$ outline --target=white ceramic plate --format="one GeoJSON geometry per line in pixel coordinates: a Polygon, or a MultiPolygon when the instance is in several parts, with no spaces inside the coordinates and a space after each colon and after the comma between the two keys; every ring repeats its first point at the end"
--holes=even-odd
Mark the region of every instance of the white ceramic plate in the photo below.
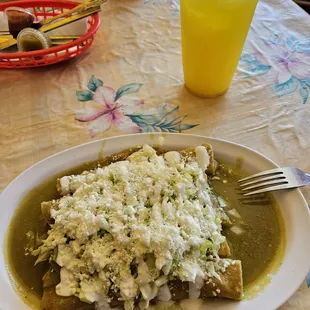
{"type": "MultiPolygon", "coordinates": [[[[26,193],[45,179],[57,173],[85,162],[97,159],[99,154],[106,156],[123,150],[127,148],[145,144],[158,145],[158,136],[164,136],[164,147],[168,149],[182,149],[189,146],[199,145],[203,143],[211,143],[214,149],[216,158],[233,163],[239,155],[245,159],[244,168],[251,173],[257,172],[276,167],[275,163],[262,155],[246,147],[229,142],[200,136],[181,134],[136,134],[110,138],[92,142],[78,146],[52,156],[36,164],[25,171],[14,180],[4,191],[0,197],[0,233],[1,243],[3,247],[5,233],[14,211],[26,193]]],[[[287,240],[287,248],[283,264],[262,293],[253,299],[239,302],[227,301],[217,301],[212,304],[211,309],[232,310],[271,310],[277,308],[293,295],[304,279],[310,267],[309,255],[310,251],[310,243],[307,239],[310,235],[310,217],[306,202],[299,190],[291,190],[275,193],[274,195],[282,211],[286,226],[287,240]]],[[[29,309],[14,292],[7,273],[3,254],[1,252],[0,257],[0,310],[17,310],[29,309]]]]}

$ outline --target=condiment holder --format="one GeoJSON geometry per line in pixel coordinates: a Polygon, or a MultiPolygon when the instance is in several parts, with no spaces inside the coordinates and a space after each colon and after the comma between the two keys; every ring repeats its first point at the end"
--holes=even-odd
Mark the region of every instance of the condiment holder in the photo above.
{"type": "Polygon", "coordinates": [[[97,12],[100,11],[100,5],[105,0],[91,0],[83,4],[69,1],[22,0],[17,2],[0,3],[0,11],[5,12],[8,18],[9,30],[12,36],[8,36],[8,40],[1,41],[0,46],[2,49],[17,44],[20,52],[12,53],[4,53],[0,50],[0,68],[26,68],[50,65],[58,62],[73,58],[87,50],[92,44],[100,23],[99,16],[97,12]],[[87,23],[87,32],[81,37],[67,35],[61,36],[51,35],[50,39],[45,33],[81,19],[85,19],[87,23]],[[55,42],[56,46],[51,47],[51,38],[53,43],[55,42]]]}
{"type": "Polygon", "coordinates": [[[24,28],[24,29],[20,31],[17,37],[17,42],[18,50],[22,52],[32,51],[46,49],[51,47],[52,46],[52,42],[49,36],[48,36],[44,33],[43,33],[38,30],[31,28],[24,28]]]}

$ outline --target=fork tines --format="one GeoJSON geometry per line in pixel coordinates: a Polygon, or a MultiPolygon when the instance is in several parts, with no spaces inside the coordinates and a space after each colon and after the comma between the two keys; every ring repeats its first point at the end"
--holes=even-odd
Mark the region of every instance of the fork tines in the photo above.
{"type": "Polygon", "coordinates": [[[242,179],[238,181],[240,184],[240,188],[244,195],[245,196],[256,194],[264,192],[276,190],[285,188],[287,186],[288,182],[282,168],[276,168],[276,169],[272,169],[264,172],[258,173],[242,179]]]}

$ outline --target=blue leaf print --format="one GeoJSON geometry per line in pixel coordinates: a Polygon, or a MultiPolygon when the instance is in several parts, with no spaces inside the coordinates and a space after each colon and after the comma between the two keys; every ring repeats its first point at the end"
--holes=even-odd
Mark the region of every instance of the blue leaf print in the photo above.
{"type": "Polygon", "coordinates": [[[247,67],[244,71],[247,75],[248,76],[259,76],[263,75],[269,71],[271,67],[271,66],[258,63],[252,63],[247,66],[247,67]]]}
{"type": "Polygon", "coordinates": [[[175,116],[176,118],[179,110],[179,106],[178,106],[169,112],[163,115],[162,119],[159,119],[158,122],[154,123],[157,125],[160,123],[165,123],[167,124],[171,122],[175,121],[175,116]]]}
{"type": "Polygon", "coordinates": [[[308,100],[309,92],[308,88],[306,86],[302,86],[301,84],[300,89],[300,94],[303,100],[303,104],[305,104],[307,101],[308,100]]]}
{"type": "Polygon", "coordinates": [[[240,64],[243,64],[243,68],[239,69],[245,73],[246,77],[253,76],[258,76],[262,75],[266,73],[270,70],[271,66],[263,64],[259,62],[254,54],[252,54],[246,53],[241,56],[240,60],[240,64]]]}
{"type": "MultiPolygon", "coordinates": [[[[166,104],[160,107],[157,107],[155,112],[151,112],[149,109],[148,113],[146,110],[144,113],[146,115],[148,114],[153,116],[156,121],[157,122],[161,121],[167,114],[168,112],[168,108],[166,104]]],[[[172,114],[177,110],[174,107],[174,112],[172,114]]],[[[178,106],[177,109],[178,111],[178,106]]]]}
{"type": "Polygon", "coordinates": [[[136,83],[132,83],[130,84],[124,85],[118,89],[116,93],[115,100],[116,101],[122,96],[126,94],[138,92],[143,85],[144,84],[136,83]]]}
{"type": "Polygon", "coordinates": [[[78,100],[84,102],[89,101],[93,99],[93,93],[91,91],[87,90],[82,90],[84,91],[76,91],[76,95],[78,100]]]}
{"type": "Polygon", "coordinates": [[[249,63],[257,61],[254,53],[243,53],[240,58],[240,62],[243,63],[249,63]]]}
{"type": "Polygon", "coordinates": [[[279,96],[281,96],[293,93],[297,88],[299,84],[299,82],[297,78],[293,76],[291,76],[291,78],[285,82],[284,83],[276,84],[274,85],[274,89],[275,93],[279,96]]]}
{"type": "Polygon", "coordinates": [[[309,87],[310,89],[310,78],[306,78],[298,80],[300,81],[301,85],[305,85],[309,87]]]}
{"type": "Polygon", "coordinates": [[[303,79],[299,79],[300,87],[300,94],[303,100],[303,104],[305,104],[307,101],[309,96],[310,82],[310,78],[305,78],[303,79]]]}
{"type": "Polygon", "coordinates": [[[137,124],[140,126],[141,126],[146,123],[149,124],[158,124],[159,121],[163,119],[166,114],[166,113],[163,107],[163,111],[159,111],[155,114],[152,114],[146,111],[140,114],[126,115],[128,116],[137,124]]]}
{"type": "Polygon", "coordinates": [[[103,81],[97,78],[93,75],[92,75],[89,81],[87,86],[89,90],[93,91],[94,93],[96,90],[99,86],[103,86],[103,81]]]}
{"type": "Polygon", "coordinates": [[[190,129],[197,126],[198,124],[193,125],[189,124],[182,124],[182,122],[186,116],[177,116],[179,110],[178,106],[167,112],[167,106],[165,105],[160,109],[158,110],[159,114],[155,115],[151,114],[138,114],[126,115],[135,123],[141,128],[143,132],[179,132],[190,129]]]}
{"type": "Polygon", "coordinates": [[[179,131],[182,131],[190,129],[195,127],[199,124],[194,125],[186,124],[180,124],[179,127],[179,131]]]}
{"type": "MultiPolygon", "coordinates": [[[[135,119],[135,121],[134,122],[138,124],[140,126],[139,124],[147,123],[150,124],[157,124],[168,114],[167,109],[167,105],[163,105],[163,106],[156,108],[154,112],[154,109],[150,109],[146,110],[139,114],[136,114],[130,115],[130,117],[135,119]]],[[[170,112],[175,112],[176,110],[176,108],[172,111],[170,112]]],[[[178,106],[177,109],[178,111],[178,106]]]]}
{"type": "Polygon", "coordinates": [[[286,42],[287,45],[291,48],[293,52],[301,52],[310,53],[310,40],[299,40],[295,38],[291,40],[288,39],[286,42]]]}
{"type": "Polygon", "coordinates": [[[169,122],[165,125],[169,127],[171,126],[174,126],[180,124],[186,116],[182,116],[178,117],[170,122],[169,122]]]}

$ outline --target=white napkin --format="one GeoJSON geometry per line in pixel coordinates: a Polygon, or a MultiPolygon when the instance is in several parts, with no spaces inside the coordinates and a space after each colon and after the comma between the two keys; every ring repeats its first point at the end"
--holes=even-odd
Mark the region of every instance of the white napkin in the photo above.
{"type": "Polygon", "coordinates": [[[0,12],[0,30],[3,31],[8,31],[8,24],[6,14],[5,16],[4,12],[0,12]]]}

